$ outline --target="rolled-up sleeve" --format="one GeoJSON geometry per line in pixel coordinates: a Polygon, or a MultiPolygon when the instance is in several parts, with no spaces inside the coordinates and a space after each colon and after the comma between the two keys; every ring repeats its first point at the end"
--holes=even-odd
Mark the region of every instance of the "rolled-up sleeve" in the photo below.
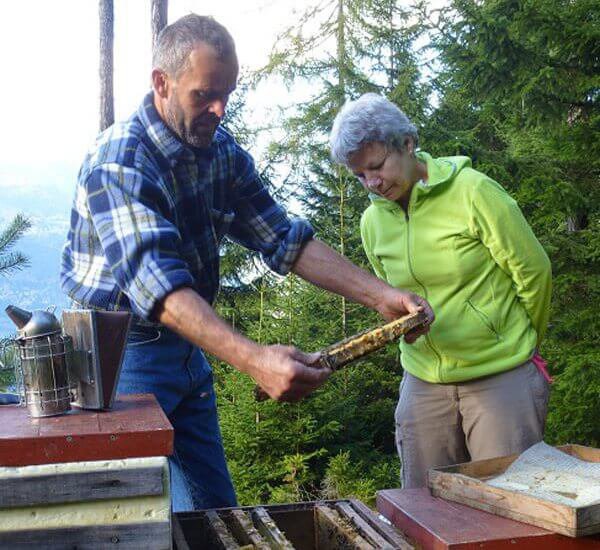
{"type": "Polygon", "coordinates": [[[312,239],[314,234],[313,228],[307,220],[299,218],[290,218],[283,207],[275,201],[266,188],[255,168],[254,162],[248,153],[237,147],[236,156],[236,173],[234,207],[234,219],[228,233],[231,238],[249,249],[259,252],[267,266],[276,273],[284,275],[290,271],[305,243],[312,239]]]}
{"type": "Polygon", "coordinates": [[[139,170],[116,164],[103,164],[92,171],[86,181],[87,206],[104,253],[107,265],[121,290],[128,296],[133,311],[148,320],[156,304],[173,291],[184,286],[193,286],[194,280],[186,263],[179,253],[181,237],[178,230],[161,212],[168,211],[167,199],[162,193],[159,186],[144,178],[139,170]]]}

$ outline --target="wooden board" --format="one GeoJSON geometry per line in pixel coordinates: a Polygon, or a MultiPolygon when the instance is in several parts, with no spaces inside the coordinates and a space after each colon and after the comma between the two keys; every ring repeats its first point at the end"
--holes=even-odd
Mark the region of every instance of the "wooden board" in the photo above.
{"type": "Polygon", "coordinates": [[[66,415],[33,419],[28,416],[26,407],[18,406],[0,406],[0,466],[23,466],[28,465],[153,456],[169,456],[173,449],[173,428],[152,394],[118,396],[112,410],[98,411],[75,409],[66,415]]]}
{"type": "MultiPolygon", "coordinates": [[[[428,484],[433,495],[457,502],[518,521],[531,524],[555,532],[574,537],[600,533],[600,504],[578,507],[551,502],[531,495],[490,486],[485,481],[500,474],[520,456],[515,455],[432,469],[428,474],[428,484]]],[[[574,445],[567,445],[558,448],[568,453],[588,461],[600,462],[600,450],[574,445]]]]}
{"type": "Polygon", "coordinates": [[[539,527],[522,523],[498,516],[454,502],[448,501],[432,496],[428,489],[390,489],[377,492],[377,508],[380,513],[424,550],[505,550],[517,548],[527,550],[589,550],[600,547],[600,536],[573,538],[550,532],[539,527]]]}
{"type": "Polygon", "coordinates": [[[26,475],[0,479],[0,508],[30,506],[124,498],[143,496],[163,495],[164,489],[164,469],[162,465],[151,467],[139,467],[127,469],[107,469],[101,467],[102,461],[98,468],[77,472],[56,473],[45,475],[26,475]]]}
{"type": "Polygon", "coordinates": [[[63,550],[67,548],[81,550],[113,549],[118,550],[171,550],[171,537],[170,522],[148,522],[137,524],[125,524],[110,526],[92,526],[47,530],[43,529],[37,530],[33,529],[0,533],[0,548],[13,549],[11,548],[39,550],[63,550]]]}

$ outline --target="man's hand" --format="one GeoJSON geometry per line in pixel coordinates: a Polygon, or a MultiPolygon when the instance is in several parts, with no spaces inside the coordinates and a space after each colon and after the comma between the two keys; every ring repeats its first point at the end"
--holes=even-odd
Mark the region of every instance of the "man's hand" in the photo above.
{"type": "Polygon", "coordinates": [[[429,332],[431,323],[435,320],[435,316],[431,307],[425,299],[413,293],[401,291],[392,287],[388,287],[386,291],[382,292],[375,308],[387,321],[391,321],[401,316],[419,311],[425,312],[427,319],[426,323],[408,332],[404,337],[405,341],[410,344],[414,343],[419,337],[429,332]]]}
{"type": "Polygon", "coordinates": [[[313,367],[309,366],[317,361],[320,355],[319,353],[306,354],[291,346],[274,345],[270,346],[260,346],[257,354],[250,367],[246,370],[269,395],[273,400],[293,402],[298,401],[322,385],[327,379],[331,373],[330,369],[313,367]]]}

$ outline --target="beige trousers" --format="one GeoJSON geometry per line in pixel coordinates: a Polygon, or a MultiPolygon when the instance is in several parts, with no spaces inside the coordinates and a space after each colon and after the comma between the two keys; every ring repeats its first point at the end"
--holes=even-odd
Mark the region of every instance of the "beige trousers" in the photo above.
{"type": "Polygon", "coordinates": [[[497,375],[457,384],[435,384],[424,382],[405,371],[400,387],[400,398],[395,412],[396,430],[396,443],[402,466],[402,486],[406,488],[425,487],[427,482],[427,470],[435,466],[442,466],[518,453],[542,440],[549,396],[549,385],[533,363],[528,362],[518,367],[497,375]]]}

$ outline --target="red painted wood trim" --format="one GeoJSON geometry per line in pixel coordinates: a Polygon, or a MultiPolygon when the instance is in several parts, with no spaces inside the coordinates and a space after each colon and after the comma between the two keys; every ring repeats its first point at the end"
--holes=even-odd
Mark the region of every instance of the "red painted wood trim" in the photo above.
{"type": "Polygon", "coordinates": [[[428,489],[392,489],[381,491],[377,494],[377,509],[382,515],[425,550],[500,550],[519,548],[540,550],[544,549],[571,550],[600,548],[600,535],[576,539],[553,533],[538,527],[518,522],[453,502],[446,501],[440,498],[432,497],[428,489]]]}
{"type": "Polygon", "coordinates": [[[118,396],[112,410],[106,411],[94,411],[75,409],[66,415],[35,419],[28,418],[26,407],[0,406],[0,466],[14,466],[92,460],[101,460],[153,456],[169,456],[173,451],[173,428],[152,394],[118,396]]]}

